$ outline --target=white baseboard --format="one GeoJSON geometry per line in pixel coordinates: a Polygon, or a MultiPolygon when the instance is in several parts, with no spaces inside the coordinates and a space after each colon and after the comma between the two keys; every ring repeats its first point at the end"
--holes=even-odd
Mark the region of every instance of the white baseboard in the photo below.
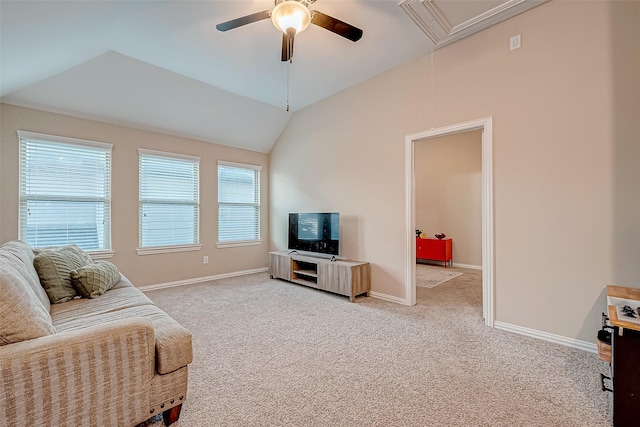
{"type": "Polygon", "coordinates": [[[468,264],[456,263],[454,261],[453,266],[454,267],[464,268],[478,270],[482,270],[482,266],[480,265],[472,265],[468,264]]]}
{"type": "Polygon", "coordinates": [[[587,342],[549,333],[503,322],[495,321],[493,326],[498,329],[523,335],[547,341],[558,344],[592,353],[597,353],[597,345],[594,343],[587,342]]]}
{"type": "Polygon", "coordinates": [[[228,278],[264,272],[267,272],[267,267],[255,269],[235,272],[233,272],[210,276],[201,277],[157,284],[149,285],[138,287],[138,289],[144,292],[155,290],[187,285],[228,278]]]}
{"type": "MultiPolygon", "coordinates": [[[[465,264],[461,263],[455,263],[455,261],[452,265],[453,267],[457,267],[478,270],[482,270],[482,266],[480,265],[465,264]]],[[[419,260],[421,261],[416,263],[418,264],[436,266],[440,266],[440,267],[444,266],[442,261],[424,260],[419,260]]]]}
{"type": "Polygon", "coordinates": [[[380,299],[399,304],[406,305],[406,299],[389,295],[373,291],[368,292],[368,296],[375,298],[380,299]]]}

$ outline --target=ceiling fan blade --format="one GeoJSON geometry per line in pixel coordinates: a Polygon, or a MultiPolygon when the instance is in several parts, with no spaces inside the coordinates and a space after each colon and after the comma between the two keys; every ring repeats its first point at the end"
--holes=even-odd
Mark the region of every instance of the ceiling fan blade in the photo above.
{"type": "Polygon", "coordinates": [[[363,36],[363,31],[360,29],[337,19],[317,11],[313,11],[311,23],[326,29],[350,40],[354,42],[358,41],[363,36]]]}
{"type": "Polygon", "coordinates": [[[259,12],[249,15],[221,23],[216,25],[216,29],[220,31],[226,31],[245,25],[258,21],[270,18],[271,14],[269,10],[259,12]]]}

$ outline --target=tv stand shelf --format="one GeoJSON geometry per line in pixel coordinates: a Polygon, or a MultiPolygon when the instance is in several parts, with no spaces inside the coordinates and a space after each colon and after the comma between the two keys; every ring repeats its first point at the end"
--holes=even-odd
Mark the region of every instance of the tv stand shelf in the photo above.
{"type": "Polygon", "coordinates": [[[311,277],[313,277],[317,279],[318,275],[314,272],[309,270],[294,270],[294,274],[311,277]]]}
{"type": "Polygon", "coordinates": [[[350,297],[352,303],[356,295],[367,294],[370,290],[370,264],[365,262],[341,260],[332,261],[328,259],[291,253],[287,251],[269,252],[269,273],[272,278],[278,278],[306,286],[331,292],[350,297]]]}

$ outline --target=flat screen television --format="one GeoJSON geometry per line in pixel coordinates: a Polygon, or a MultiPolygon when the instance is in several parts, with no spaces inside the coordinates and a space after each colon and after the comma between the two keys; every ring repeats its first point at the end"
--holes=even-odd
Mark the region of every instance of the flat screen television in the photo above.
{"type": "Polygon", "coordinates": [[[288,249],[294,251],[303,251],[329,255],[338,256],[339,252],[339,213],[289,213],[288,242],[288,249]]]}

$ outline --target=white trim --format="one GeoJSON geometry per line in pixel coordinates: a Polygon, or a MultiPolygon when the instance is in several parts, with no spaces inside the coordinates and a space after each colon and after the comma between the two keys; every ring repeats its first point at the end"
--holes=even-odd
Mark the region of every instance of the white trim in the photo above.
{"type": "Polygon", "coordinates": [[[262,170],[262,166],[260,165],[245,164],[241,163],[231,162],[226,161],[218,160],[218,166],[224,166],[240,168],[249,169],[260,171],[262,170]]]}
{"type": "Polygon", "coordinates": [[[193,251],[197,251],[201,250],[202,246],[201,244],[190,244],[186,245],[179,245],[163,246],[140,248],[136,249],[138,255],[146,255],[168,253],[182,252],[193,251]]]}
{"type": "Polygon", "coordinates": [[[483,313],[486,325],[493,327],[495,318],[494,273],[494,239],[493,190],[493,177],[492,118],[490,117],[483,122],[482,143],[482,217],[482,255],[483,277],[483,313]]]}
{"type": "Polygon", "coordinates": [[[243,241],[225,242],[217,242],[216,247],[219,248],[242,247],[245,246],[251,246],[260,245],[264,242],[261,240],[251,240],[247,241],[243,241]]]}
{"type": "MultiPolygon", "coordinates": [[[[482,266],[481,265],[477,265],[457,263],[453,263],[452,262],[451,267],[456,267],[477,270],[482,270],[482,266]]],[[[416,261],[417,264],[436,266],[440,266],[441,267],[443,266],[443,262],[441,261],[425,259],[420,259],[419,263],[416,261]]],[[[448,262],[446,266],[449,266],[448,262]]]]}
{"type": "Polygon", "coordinates": [[[597,344],[579,340],[545,332],[511,324],[498,321],[494,321],[494,327],[498,329],[543,340],[592,353],[597,353],[597,344]]]}
{"type": "Polygon", "coordinates": [[[433,0],[400,0],[399,5],[434,44],[436,48],[440,48],[517,15],[550,0],[507,0],[495,7],[453,27],[444,13],[433,0]]]}
{"type": "Polygon", "coordinates": [[[369,291],[368,296],[370,297],[388,301],[399,304],[405,304],[405,299],[403,298],[393,296],[373,291],[369,291]]]}
{"type": "MultiPolygon", "coordinates": [[[[406,204],[405,209],[405,223],[407,227],[413,228],[415,221],[415,165],[414,161],[415,151],[415,141],[406,135],[405,140],[405,200],[406,204]]],[[[416,305],[416,286],[415,282],[416,278],[415,227],[413,233],[407,234],[406,230],[405,256],[407,263],[407,267],[405,277],[405,297],[404,304],[410,306],[416,305]]]]}
{"type": "Polygon", "coordinates": [[[142,148],[138,148],[138,154],[143,155],[159,157],[166,157],[179,159],[191,161],[196,162],[200,162],[200,156],[195,156],[184,154],[154,150],[142,148]]]}
{"type": "Polygon", "coordinates": [[[112,258],[115,254],[115,252],[114,251],[106,250],[98,250],[94,251],[87,251],[87,252],[93,260],[104,259],[112,258]]]}
{"type": "Polygon", "coordinates": [[[453,267],[457,267],[462,268],[477,270],[482,270],[482,266],[480,265],[463,264],[459,263],[453,263],[453,267]]]}
{"type": "Polygon", "coordinates": [[[440,136],[475,130],[482,130],[482,261],[483,313],[484,321],[487,326],[493,327],[495,313],[494,290],[494,257],[493,206],[492,125],[492,116],[480,119],[474,120],[408,135],[405,138],[405,190],[406,252],[405,298],[404,305],[416,305],[415,260],[415,173],[414,168],[415,158],[415,142],[440,136]]]}
{"type": "Polygon", "coordinates": [[[17,130],[18,139],[22,139],[46,142],[54,142],[77,145],[93,147],[111,151],[113,146],[113,144],[88,140],[44,134],[26,131],[17,130]]]}
{"type": "Polygon", "coordinates": [[[138,287],[142,292],[146,292],[154,290],[196,284],[205,282],[246,275],[267,272],[267,266],[262,268],[254,269],[214,275],[176,281],[138,287]]]}

